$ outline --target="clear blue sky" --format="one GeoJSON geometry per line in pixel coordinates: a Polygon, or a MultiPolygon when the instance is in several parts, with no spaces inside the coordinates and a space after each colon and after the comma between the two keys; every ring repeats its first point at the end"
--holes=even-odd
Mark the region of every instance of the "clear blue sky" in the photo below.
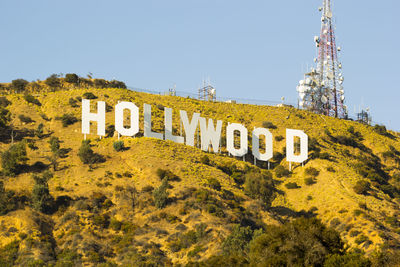
{"type": "MultiPolygon", "coordinates": [[[[236,0],[83,0],[56,1],[52,0],[1,0],[0,5],[1,15],[0,70],[0,81],[7,82],[17,78],[30,80],[43,79],[53,73],[76,73],[82,76],[92,72],[95,77],[122,80],[129,86],[163,91],[177,83],[177,90],[196,92],[203,78],[210,77],[217,90],[218,96],[279,101],[283,95],[291,103],[297,102],[296,86],[307,66],[311,66],[316,53],[313,36],[320,33],[320,14],[317,10],[323,0],[300,1],[296,0],[283,1],[259,0],[242,1],[236,0]]],[[[373,0],[334,0],[334,12],[337,22],[337,44],[343,47],[341,56],[347,101],[351,114],[362,105],[370,107],[374,121],[386,124],[391,129],[400,130],[400,54],[399,50],[400,34],[400,22],[394,18],[400,12],[400,0],[373,0]]]]}

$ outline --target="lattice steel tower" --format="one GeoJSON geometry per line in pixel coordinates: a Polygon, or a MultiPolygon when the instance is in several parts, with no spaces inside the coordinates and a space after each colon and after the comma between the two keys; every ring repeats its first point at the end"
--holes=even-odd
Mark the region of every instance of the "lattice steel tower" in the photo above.
{"type": "Polygon", "coordinates": [[[342,118],[346,118],[348,113],[347,108],[344,104],[345,99],[343,87],[343,83],[344,79],[341,72],[342,66],[338,59],[338,53],[342,48],[336,46],[335,29],[331,6],[331,0],[323,0],[323,7],[318,8],[322,12],[321,23],[321,31],[320,36],[315,36],[314,40],[316,44],[318,52],[318,56],[313,60],[316,64],[316,69],[312,68],[310,72],[305,74],[304,80],[301,80],[297,89],[299,93],[299,106],[317,113],[342,118]]]}

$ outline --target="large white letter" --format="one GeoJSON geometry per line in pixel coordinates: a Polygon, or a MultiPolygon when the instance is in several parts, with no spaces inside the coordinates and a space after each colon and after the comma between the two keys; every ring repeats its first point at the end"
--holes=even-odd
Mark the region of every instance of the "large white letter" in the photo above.
{"type": "Polygon", "coordinates": [[[214,152],[217,153],[219,152],[219,147],[221,134],[222,126],[222,121],[218,120],[216,128],[214,130],[214,124],[212,119],[208,119],[208,127],[207,124],[206,119],[202,117],[199,118],[200,123],[201,137],[201,147],[203,151],[208,151],[210,143],[211,142],[214,152]]]}
{"type": "Polygon", "coordinates": [[[300,130],[286,129],[286,147],[287,161],[290,162],[301,163],[307,160],[308,156],[308,137],[304,132],[300,130]],[[294,152],[294,137],[299,137],[300,139],[300,154],[295,156],[294,152]]]}
{"type": "Polygon", "coordinates": [[[150,137],[160,139],[162,140],[163,139],[163,135],[162,133],[152,132],[151,113],[151,105],[147,104],[144,104],[144,136],[146,137],[150,137]]]}
{"type": "Polygon", "coordinates": [[[246,128],[241,124],[236,123],[232,123],[227,126],[227,132],[226,136],[227,140],[227,148],[228,152],[234,156],[236,156],[240,157],[245,155],[248,151],[248,133],[247,128],[246,128]],[[240,148],[236,149],[234,145],[234,131],[237,131],[236,130],[240,132],[240,148]]]}
{"type": "Polygon", "coordinates": [[[272,135],[270,131],[264,128],[255,128],[252,134],[252,148],[253,154],[255,158],[261,161],[266,161],[270,160],[273,156],[273,139],[272,135]],[[259,150],[260,136],[260,135],[264,135],[265,137],[265,144],[266,146],[265,153],[261,154],[259,150]]]}
{"type": "Polygon", "coordinates": [[[121,102],[116,105],[115,110],[115,128],[117,132],[124,136],[132,136],[136,135],[139,131],[139,109],[134,103],[128,102],[121,102]],[[128,129],[124,127],[124,110],[127,109],[130,111],[130,128],[128,129]]]}
{"type": "Polygon", "coordinates": [[[188,117],[188,116],[186,111],[182,110],[180,110],[180,114],[181,120],[183,124],[184,129],[186,138],[186,145],[190,146],[194,146],[194,138],[195,132],[197,128],[200,115],[199,113],[193,113],[192,119],[190,123],[188,117]]]}
{"type": "Polygon", "coordinates": [[[97,101],[97,113],[90,113],[90,100],[84,99],[82,99],[82,133],[85,134],[90,134],[90,122],[92,121],[96,121],[97,123],[97,135],[104,136],[105,136],[105,112],[106,114],[105,102],[101,101],[97,101]]]}
{"type": "Polygon", "coordinates": [[[164,114],[165,130],[165,138],[166,140],[170,140],[177,143],[184,143],[184,138],[181,136],[174,136],[172,130],[172,109],[170,108],[166,108],[165,106],[164,110],[164,114]]]}

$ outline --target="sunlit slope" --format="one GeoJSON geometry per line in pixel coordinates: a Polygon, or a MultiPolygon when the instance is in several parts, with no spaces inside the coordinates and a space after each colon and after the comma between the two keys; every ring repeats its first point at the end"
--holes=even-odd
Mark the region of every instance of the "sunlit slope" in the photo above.
{"type": "MultiPolygon", "coordinates": [[[[270,128],[274,138],[274,152],[283,153],[286,144],[285,135],[286,128],[303,130],[309,137],[311,146],[309,160],[304,166],[294,165],[293,173],[286,177],[277,177],[275,171],[271,170],[277,183],[278,192],[269,211],[256,210],[260,223],[275,223],[298,216],[301,211],[313,213],[324,222],[337,229],[349,244],[371,252],[386,240],[400,240],[398,225],[386,218],[398,218],[399,200],[395,195],[398,175],[397,154],[390,157],[384,156],[387,151],[400,151],[400,141],[395,133],[379,134],[373,127],[354,122],[327,117],[288,107],[278,107],[208,102],[172,96],[163,96],[134,92],[122,89],[75,89],[38,95],[41,106],[26,103],[22,95],[10,95],[6,97],[13,103],[8,108],[14,115],[13,126],[18,129],[35,129],[39,123],[45,124],[45,132],[60,138],[62,147],[71,149],[67,158],[60,160],[60,166],[49,183],[51,193],[54,197],[66,195],[73,199],[88,197],[97,192],[104,194],[116,205],[109,210],[111,215],[121,221],[130,221],[138,227],[150,227],[136,240],[145,242],[151,240],[160,245],[174,262],[186,262],[186,252],[171,252],[168,235],[155,235],[155,229],[163,229],[170,234],[181,231],[175,227],[183,223],[189,230],[202,221],[213,229],[208,246],[198,254],[204,259],[218,250],[218,244],[227,233],[227,223],[240,223],[240,208],[232,206],[222,198],[221,193],[209,188],[208,180],[211,176],[219,181],[223,189],[233,192],[244,208],[254,207],[256,202],[244,194],[243,188],[235,183],[234,178],[217,166],[236,165],[239,170],[254,168],[251,157],[246,163],[241,159],[227,156],[224,148],[221,154],[206,153],[197,148],[165,141],[142,137],[143,125],[143,103],[152,105],[153,131],[164,132],[163,106],[173,108],[173,122],[175,135],[182,131],[179,121],[179,110],[187,110],[190,119],[193,112],[198,112],[203,117],[224,121],[223,136],[226,123],[238,122],[246,126],[249,131],[268,122],[275,126],[270,128]],[[72,107],[69,100],[82,96],[86,92],[91,92],[98,98],[92,100],[94,113],[96,100],[104,101],[112,108],[120,101],[134,102],[140,109],[140,134],[134,138],[121,137],[128,149],[117,153],[113,148],[113,143],[118,137],[97,138],[95,123],[91,127],[92,134],[86,137],[91,140],[94,151],[104,156],[106,161],[91,168],[83,164],[77,155],[83,138],[80,121],[64,128],[56,118],[69,113],[80,119],[82,106],[72,107]],[[171,183],[170,197],[177,199],[163,211],[179,218],[179,224],[155,220],[154,216],[160,213],[153,205],[146,205],[146,199],[142,200],[140,208],[131,209],[120,197],[116,188],[134,186],[139,192],[147,186],[158,187],[161,183],[156,173],[159,168],[172,171],[180,179],[171,183]],[[222,219],[203,211],[197,211],[198,215],[179,213],[184,206],[183,195],[190,188],[207,188],[216,194],[216,199],[222,202],[227,217],[222,219]],[[371,188],[367,194],[357,194],[353,188],[359,180],[370,180],[371,188]],[[305,178],[310,177],[304,170],[314,167],[319,173],[315,175],[313,184],[306,185],[305,178]],[[24,124],[17,118],[21,114],[31,117],[35,122],[24,124]],[[386,182],[376,181],[366,170],[378,175],[386,182]],[[297,188],[290,189],[286,186],[288,182],[297,184],[297,188]],[[207,154],[211,163],[205,164],[201,160],[207,154]]],[[[0,217],[0,221],[5,228],[14,227],[28,232],[28,227],[41,228],[28,220],[30,210],[19,210],[0,217]]],[[[29,165],[39,161],[49,164],[45,156],[50,156],[49,137],[35,140],[36,150],[28,149],[29,165]]],[[[21,192],[31,192],[33,182],[30,172],[6,180],[6,188],[21,192]]],[[[53,234],[57,242],[63,243],[70,230],[69,224],[61,221],[61,215],[56,213],[50,216],[55,222],[53,234]]],[[[81,231],[97,231],[85,218],[85,211],[80,211],[81,231]]],[[[8,243],[19,234],[1,231],[1,246],[8,243]]],[[[106,117],[107,125],[114,124],[114,110],[109,107],[106,117]]],[[[272,167],[280,165],[289,168],[284,158],[280,163],[274,159],[272,167]]],[[[5,150],[10,144],[0,143],[0,149],[5,150]]],[[[113,233],[102,231],[105,237],[113,233]]]]}

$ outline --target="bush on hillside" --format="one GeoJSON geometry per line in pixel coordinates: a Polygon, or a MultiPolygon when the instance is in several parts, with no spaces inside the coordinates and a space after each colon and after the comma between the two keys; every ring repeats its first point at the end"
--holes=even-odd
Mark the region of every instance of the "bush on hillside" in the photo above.
{"type": "Polygon", "coordinates": [[[40,101],[33,96],[29,94],[25,95],[24,94],[24,99],[29,103],[39,106],[41,106],[41,105],[40,101]]]}
{"type": "Polygon", "coordinates": [[[12,80],[11,87],[13,89],[17,92],[21,92],[25,91],[26,88],[29,83],[29,82],[23,79],[15,79],[17,80],[12,80]]]}
{"type": "Polygon", "coordinates": [[[85,164],[92,164],[101,162],[105,162],[104,157],[96,153],[91,149],[90,142],[89,140],[85,140],[83,141],[82,142],[80,149],[79,147],[78,155],[81,161],[85,164]]]}
{"type": "Polygon", "coordinates": [[[85,93],[81,96],[85,99],[97,99],[97,95],[96,97],[92,92],[87,92],[85,93]]]}
{"type": "Polygon", "coordinates": [[[247,250],[249,242],[253,239],[253,230],[249,227],[242,227],[239,225],[234,225],[234,226],[231,233],[226,238],[223,242],[222,245],[222,250],[225,255],[231,255],[236,254],[240,255],[245,253],[247,250]]]}
{"type": "Polygon", "coordinates": [[[69,73],[65,75],[65,82],[69,83],[76,84],[79,82],[79,76],[74,73],[69,73]]]}
{"type": "Polygon", "coordinates": [[[250,172],[245,175],[245,180],[244,189],[246,194],[251,197],[255,199],[259,199],[268,207],[270,206],[273,200],[275,190],[272,178],[272,174],[268,171],[262,173],[250,172]]]}
{"type": "Polygon", "coordinates": [[[53,89],[56,89],[60,87],[61,86],[61,82],[58,75],[57,74],[54,74],[50,75],[47,79],[46,77],[45,84],[48,86],[53,89]]]}
{"type": "Polygon", "coordinates": [[[23,164],[29,159],[25,156],[27,156],[25,143],[21,142],[10,146],[10,148],[2,153],[1,156],[1,162],[3,170],[4,175],[14,175],[18,173],[21,169],[21,164],[23,164]]]}
{"type": "Polygon", "coordinates": [[[45,172],[40,176],[38,175],[33,175],[33,178],[35,182],[32,192],[32,204],[34,209],[40,212],[44,213],[49,214],[54,211],[54,199],[50,194],[48,186],[48,182],[51,177],[53,176],[49,171],[45,172]]]}
{"type": "Polygon", "coordinates": [[[283,166],[282,165],[278,165],[274,170],[277,177],[279,178],[284,177],[288,177],[290,174],[289,170],[287,169],[283,166]]]}
{"type": "Polygon", "coordinates": [[[314,178],[309,177],[304,179],[305,184],[309,186],[315,184],[316,182],[314,179],[314,178]]]}
{"type": "Polygon", "coordinates": [[[156,207],[159,209],[161,209],[165,207],[167,203],[168,198],[168,194],[169,195],[167,191],[168,185],[168,181],[167,179],[163,179],[162,184],[157,188],[153,191],[154,202],[156,207]]]}
{"type": "Polygon", "coordinates": [[[0,130],[6,128],[11,120],[11,115],[10,111],[2,107],[0,107],[0,130]]]}
{"type": "Polygon", "coordinates": [[[64,127],[66,127],[75,123],[78,122],[78,119],[74,116],[71,114],[63,114],[63,116],[57,119],[61,120],[63,128],[64,127]]]}
{"type": "Polygon", "coordinates": [[[354,192],[358,194],[367,194],[370,189],[370,183],[367,181],[359,180],[361,181],[357,181],[356,185],[353,188],[354,192]]]}
{"type": "Polygon", "coordinates": [[[26,123],[31,123],[35,121],[33,120],[28,116],[26,116],[22,114],[21,113],[18,117],[21,122],[26,123]]]}
{"type": "Polygon", "coordinates": [[[0,97],[0,107],[1,107],[5,108],[11,104],[11,102],[5,97],[0,97]]]}
{"type": "Polygon", "coordinates": [[[250,249],[249,253],[250,263],[256,263],[260,266],[323,266],[326,258],[332,254],[342,254],[344,249],[343,243],[338,232],[325,226],[321,221],[315,218],[305,219],[307,218],[301,218],[279,226],[268,226],[264,233],[253,239],[250,244],[250,249]]]}
{"type": "Polygon", "coordinates": [[[114,143],[113,141],[113,146],[114,150],[118,152],[126,150],[125,149],[124,142],[122,141],[115,141],[114,143]]]}
{"type": "Polygon", "coordinates": [[[37,127],[34,132],[35,136],[39,138],[40,140],[43,137],[44,133],[44,124],[42,123],[40,123],[37,127]]]}
{"type": "Polygon", "coordinates": [[[309,167],[305,169],[305,175],[308,176],[313,177],[317,177],[319,175],[319,171],[316,169],[312,167],[309,167]]]}
{"type": "Polygon", "coordinates": [[[298,186],[296,182],[288,182],[290,183],[286,183],[285,186],[287,189],[297,189],[301,187],[299,186],[298,186]]]}
{"type": "Polygon", "coordinates": [[[268,121],[264,121],[262,124],[263,128],[272,129],[277,129],[277,128],[273,123],[268,121]]]}
{"type": "Polygon", "coordinates": [[[127,87],[125,83],[121,81],[113,80],[111,81],[110,82],[109,87],[112,88],[119,88],[126,89],[127,87]]]}

